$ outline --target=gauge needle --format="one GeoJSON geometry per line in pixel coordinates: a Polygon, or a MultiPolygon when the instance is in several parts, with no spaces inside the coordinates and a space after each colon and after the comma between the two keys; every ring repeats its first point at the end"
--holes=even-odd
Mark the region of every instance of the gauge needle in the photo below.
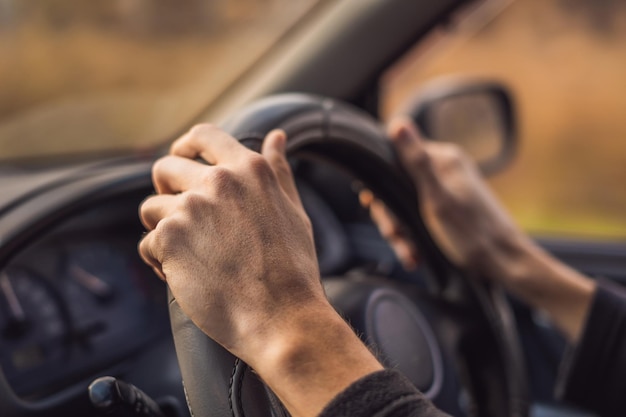
{"type": "Polygon", "coordinates": [[[114,292],[112,287],[108,283],[77,265],[72,265],[70,268],[70,272],[71,276],[75,281],[101,301],[105,301],[111,298],[114,292]]]}
{"type": "Polygon", "coordinates": [[[17,297],[7,274],[3,273],[0,277],[0,290],[7,302],[10,318],[6,330],[9,333],[20,333],[25,329],[27,322],[26,316],[23,308],[17,297]]]}

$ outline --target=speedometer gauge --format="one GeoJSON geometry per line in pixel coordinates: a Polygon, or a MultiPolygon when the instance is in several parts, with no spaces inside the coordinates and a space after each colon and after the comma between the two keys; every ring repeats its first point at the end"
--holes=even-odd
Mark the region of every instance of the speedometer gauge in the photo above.
{"type": "Polygon", "coordinates": [[[0,347],[2,368],[10,375],[12,370],[19,372],[37,368],[48,362],[57,360],[62,358],[67,348],[67,336],[70,328],[68,316],[58,295],[50,285],[40,276],[24,268],[12,268],[0,273],[0,347]]]}
{"type": "MultiPolygon", "coordinates": [[[[158,284],[157,280],[146,282],[145,276],[136,269],[134,260],[129,254],[136,254],[134,246],[127,247],[118,241],[83,240],[67,246],[64,257],[62,277],[59,281],[59,289],[63,296],[73,323],[72,340],[75,345],[84,351],[91,353],[92,357],[117,351],[117,346],[130,346],[128,338],[136,337],[138,332],[146,330],[151,325],[145,321],[150,321],[154,318],[150,311],[154,306],[149,300],[151,284],[158,284]]],[[[160,286],[159,293],[165,293],[160,286]]]]}

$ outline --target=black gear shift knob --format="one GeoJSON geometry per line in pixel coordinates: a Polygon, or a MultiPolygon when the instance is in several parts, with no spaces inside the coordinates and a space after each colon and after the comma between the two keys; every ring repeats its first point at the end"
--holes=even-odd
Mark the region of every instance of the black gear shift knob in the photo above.
{"type": "Polygon", "coordinates": [[[103,415],[115,417],[165,417],[165,416],[156,402],[141,390],[133,385],[109,376],[105,376],[95,380],[88,386],[89,397],[92,404],[103,415]]]}

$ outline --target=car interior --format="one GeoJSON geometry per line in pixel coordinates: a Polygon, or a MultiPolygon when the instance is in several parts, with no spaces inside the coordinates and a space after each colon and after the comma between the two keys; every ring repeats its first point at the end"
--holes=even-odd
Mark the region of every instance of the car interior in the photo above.
{"type": "MultiPolygon", "coordinates": [[[[540,312],[533,311],[495,285],[473,282],[446,258],[415,209],[420,199],[385,137],[384,88],[394,67],[411,56],[426,58],[441,35],[486,25],[511,2],[458,0],[323,0],[258,2],[241,0],[231,17],[250,6],[257,14],[242,21],[261,46],[247,56],[246,37],[228,45],[239,69],[202,79],[206,90],[190,84],[184,94],[161,102],[148,95],[123,101],[113,94],[97,102],[45,101],[16,122],[0,116],[0,416],[164,416],[289,415],[278,400],[253,371],[199,331],[171,298],[164,283],[140,259],[136,247],[144,232],[137,213],[139,204],[152,193],[151,166],[175,138],[199,122],[217,123],[250,149],[258,150],[265,133],[279,127],[288,133],[288,153],[301,197],[313,226],[320,270],[329,299],[387,366],[398,368],[441,409],[453,416],[579,417],[595,415],[559,402],[554,395],[560,362],[567,347],[562,336],[540,312]],[[405,271],[359,201],[358,192],[369,188],[404,222],[425,258],[416,271],[405,271]],[[254,23],[281,11],[293,7],[292,19],[271,36],[254,32],[254,23]],[[81,137],[62,152],[45,154],[51,144],[39,138],[48,134],[63,147],[62,135],[81,137]],[[88,141],[92,139],[107,142],[100,148],[88,141]],[[57,117],[58,107],[65,106],[64,118],[57,117]],[[95,122],[116,126],[108,131],[95,122]],[[44,144],[35,150],[36,137],[44,144]]],[[[511,167],[524,144],[521,140],[517,91],[497,78],[456,74],[405,90],[410,99],[400,107],[430,139],[457,142],[474,158],[485,176],[497,176],[511,167]]],[[[589,276],[626,282],[626,237],[583,238],[536,234],[537,241],[553,255],[589,276]]],[[[141,1],[132,7],[121,1],[97,22],[108,31],[122,14],[135,24],[124,36],[146,36],[141,30],[168,29],[167,20],[156,19],[168,11],[141,1]]],[[[199,19],[198,28],[218,9],[189,0],[189,8],[206,14],[180,12],[179,19],[199,19]]],[[[0,10],[26,21],[30,11],[8,1],[0,10]]],[[[53,29],[68,37],[74,32],[60,14],[53,29]]],[[[0,16],[0,28],[10,34],[13,22],[0,16]]],[[[42,6],[38,19],[54,14],[42,6]]],[[[209,53],[197,62],[208,64],[213,58],[209,53]]],[[[84,7],[68,0],[64,7],[84,7]]],[[[161,65],[176,66],[175,57],[161,65]]],[[[192,41],[201,46],[202,36],[192,41]]]]}

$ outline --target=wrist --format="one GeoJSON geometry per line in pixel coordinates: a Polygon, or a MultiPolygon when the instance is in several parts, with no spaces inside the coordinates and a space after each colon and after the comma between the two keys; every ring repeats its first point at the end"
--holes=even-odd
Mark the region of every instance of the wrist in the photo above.
{"type": "Polygon", "coordinates": [[[532,240],[517,230],[508,230],[489,240],[487,245],[482,249],[483,253],[474,257],[478,264],[475,269],[485,278],[491,281],[500,283],[511,291],[516,292],[517,287],[522,288],[534,279],[536,263],[541,251],[532,240]]]}
{"type": "Polygon", "coordinates": [[[561,330],[570,342],[575,342],[579,339],[595,290],[595,282],[556,259],[534,243],[530,241],[512,259],[503,283],[508,290],[531,306],[548,314],[553,323],[561,330]]]}
{"type": "Polygon", "coordinates": [[[283,402],[292,415],[317,415],[329,401],[355,381],[368,374],[383,369],[381,365],[343,319],[335,312],[329,304],[302,307],[290,317],[270,339],[265,341],[250,364],[261,377],[283,402]]]}
{"type": "Polygon", "coordinates": [[[497,275],[490,278],[498,280],[510,291],[518,295],[522,294],[536,285],[536,281],[541,278],[546,268],[546,263],[549,261],[544,251],[526,236],[520,235],[499,244],[498,247],[498,254],[496,263],[498,264],[497,275]]]}

